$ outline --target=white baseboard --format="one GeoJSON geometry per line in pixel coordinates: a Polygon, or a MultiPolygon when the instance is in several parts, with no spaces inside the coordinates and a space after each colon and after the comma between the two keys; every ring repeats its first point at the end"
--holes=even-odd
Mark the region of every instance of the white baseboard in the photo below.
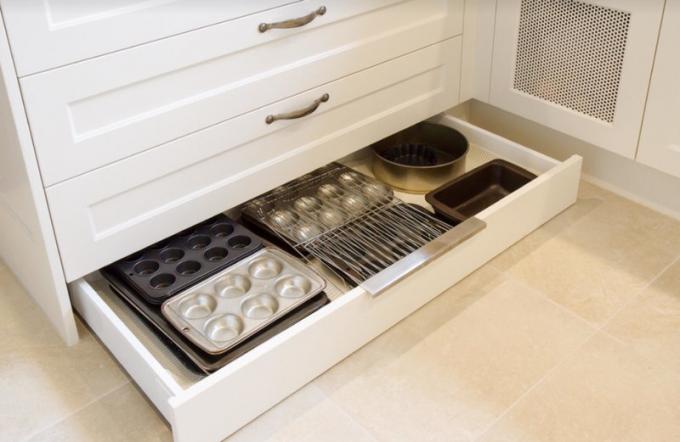
{"type": "Polygon", "coordinates": [[[528,120],[478,101],[472,100],[450,110],[449,112],[472,123],[555,158],[563,160],[573,154],[580,154],[583,158],[583,176],[585,180],[661,213],[680,220],[680,179],[634,161],[528,120]]]}

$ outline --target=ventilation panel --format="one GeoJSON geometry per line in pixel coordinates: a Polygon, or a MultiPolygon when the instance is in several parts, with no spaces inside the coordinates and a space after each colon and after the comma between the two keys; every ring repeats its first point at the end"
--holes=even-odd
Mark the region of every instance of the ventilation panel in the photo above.
{"type": "Polygon", "coordinates": [[[521,3],[513,85],[516,90],[608,123],[614,122],[618,94],[631,17],[631,13],[583,2],[570,0],[522,0],[521,3]]]}

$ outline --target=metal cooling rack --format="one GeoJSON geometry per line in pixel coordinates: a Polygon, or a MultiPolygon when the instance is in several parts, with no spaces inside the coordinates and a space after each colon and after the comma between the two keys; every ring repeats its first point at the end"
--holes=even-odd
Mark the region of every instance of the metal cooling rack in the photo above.
{"type": "Polygon", "coordinates": [[[336,163],[332,164],[299,178],[255,199],[246,205],[244,212],[250,218],[274,232],[301,255],[318,258],[345,279],[359,285],[449,231],[453,227],[422,210],[396,198],[391,190],[372,178],[336,163]],[[323,198],[323,207],[341,213],[344,221],[336,226],[322,226],[321,231],[305,240],[296,239],[293,229],[303,223],[322,225],[319,219],[319,210],[306,211],[295,209],[295,202],[304,196],[319,196],[319,187],[330,184],[344,188],[343,197],[365,198],[369,203],[362,211],[348,210],[340,196],[323,198]],[[296,220],[291,226],[283,227],[272,222],[272,215],[282,210],[296,213],[296,220]],[[383,187],[389,192],[381,197],[366,194],[366,189],[374,190],[383,187]],[[349,180],[349,175],[356,179],[349,180]]]}

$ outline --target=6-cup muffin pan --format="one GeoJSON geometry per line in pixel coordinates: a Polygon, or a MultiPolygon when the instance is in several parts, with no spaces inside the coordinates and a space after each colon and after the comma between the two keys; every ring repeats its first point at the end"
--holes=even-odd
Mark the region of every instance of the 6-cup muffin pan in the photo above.
{"type": "Polygon", "coordinates": [[[306,265],[282,251],[270,247],[266,247],[243,260],[166,301],[161,309],[166,319],[194,344],[209,354],[219,354],[228,350],[325,289],[325,281],[306,265]]]}
{"type": "Polygon", "coordinates": [[[180,362],[191,370],[209,374],[223,367],[234,360],[328,304],[330,301],[324,292],[320,292],[261,330],[219,355],[213,355],[205,353],[186,338],[183,334],[167,321],[162,314],[160,305],[150,305],[138,297],[133,290],[118,277],[110,272],[103,270],[102,274],[108,283],[110,288],[131,307],[134,312],[148,325],[150,329],[171,351],[180,362]]]}
{"type": "Polygon", "coordinates": [[[308,242],[320,235],[346,224],[376,208],[390,203],[394,198],[393,189],[367,176],[336,163],[332,163],[305,176],[288,183],[249,202],[244,209],[244,219],[259,228],[272,231],[294,246],[308,242]]]}
{"type": "Polygon", "coordinates": [[[249,230],[224,215],[220,214],[204,222],[192,227],[123,259],[109,266],[110,270],[118,275],[128,284],[147,302],[158,305],[162,304],[165,300],[242,259],[263,247],[262,239],[249,230]]]}

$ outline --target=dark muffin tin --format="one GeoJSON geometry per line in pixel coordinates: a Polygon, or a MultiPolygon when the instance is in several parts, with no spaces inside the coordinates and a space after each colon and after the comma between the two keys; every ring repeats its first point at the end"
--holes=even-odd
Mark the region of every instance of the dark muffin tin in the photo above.
{"type": "Polygon", "coordinates": [[[265,328],[224,353],[219,355],[211,355],[200,350],[189,341],[166,320],[161,312],[160,306],[150,305],[139,298],[133,289],[123,282],[118,276],[103,269],[102,274],[112,290],[139,316],[154,333],[172,352],[182,364],[191,370],[208,374],[219,369],[313,313],[331,302],[323,291],[282,317],[273,322],[265,328]]]}
{"type": "Polygon", "coordinates": [[[425,198],[432,206],[437,213],[453,221],[461,222],[475,215],[526,184],[537,177],[534,174],[505,160],[496,159],[482,165],[428,193],[425,198]]]}
{"type": "Polygon", "coordinates": [[[263,245],[261,238],[249,230],[224,215],[220,214],[204,222],[192,227],[129,256],[109,266],[110,271],[117,274],[147,302],[153,304],[161,304],[170,297],[225,268],[260,249],[263,245]]]}

